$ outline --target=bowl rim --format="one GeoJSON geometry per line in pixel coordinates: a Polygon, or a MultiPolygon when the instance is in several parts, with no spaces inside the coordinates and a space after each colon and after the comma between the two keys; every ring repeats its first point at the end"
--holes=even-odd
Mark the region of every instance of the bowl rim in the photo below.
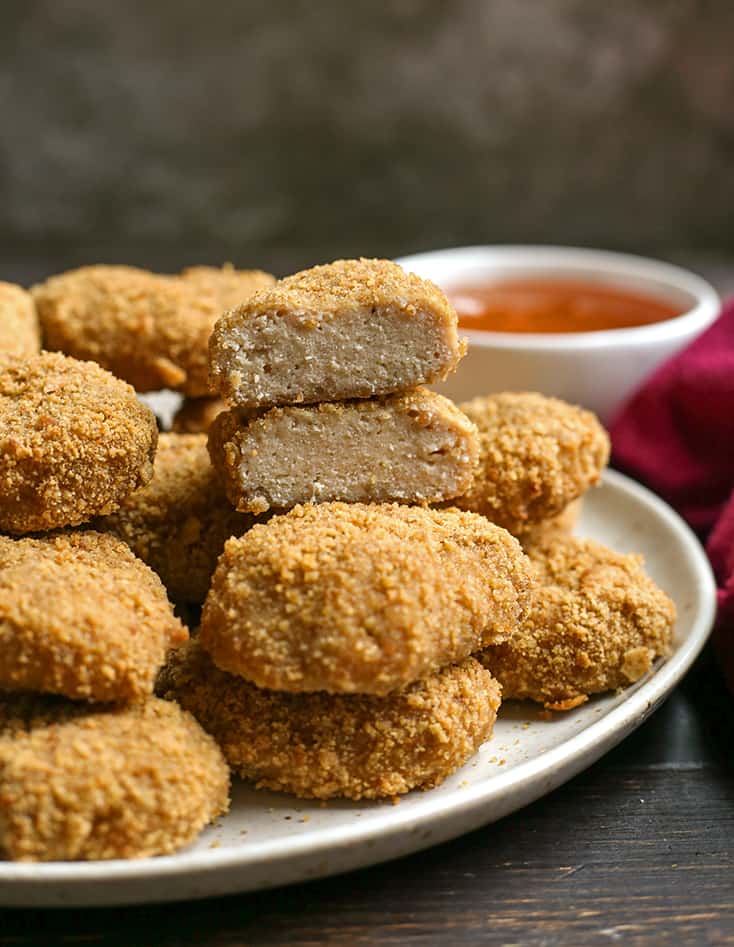
{"type": "MultiPolygon", "coordinates": [[[[459,330],[474,346],[526,350],[577,350],[645,346],[659,342],[674,342],[696,334],[709,326],[721,312],[721,300],[718,293],[703,277],[675,264],[638,255],[598,249],[551,245],[488,244],[435,249],[399,257],[394,261],[410,272],[412,265],[429,262],[432,257],[445,264],[454,262],[458,271],[471,265],[482,266],[493,262],[517,265],[518,269],[532,270],[534,264],[546,268],[551,264],[570,271],[594,273],[599,277],[630,278],[667,285],[674,290],[685,292],[696,300],[695,304],[683,313],[670,319],[642,326],[574,333],[510,333],[468,329],[462,325],[459,330]]],[[[438,282],[424,271],[421,275],[438,282]]]]}

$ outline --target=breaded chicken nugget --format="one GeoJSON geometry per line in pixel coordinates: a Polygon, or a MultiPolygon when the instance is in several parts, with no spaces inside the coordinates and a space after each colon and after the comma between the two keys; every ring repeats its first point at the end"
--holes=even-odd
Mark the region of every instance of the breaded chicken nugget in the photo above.
{"type": "Polygon", "coordinates": [[[27,360],[7,357],[0,361],[0,532],[19,533],[46,530],[86,522],[96,515],[114,511],[125,496],[151,479],[158,431],[153,413],[138,401],[132,388],[92,362],[79,362],[59,354],[43,353],[27,360]]]}
{"type": "Polygon", "coordinates": [[[210,340],[211,386],[238,406],[257,407],[363,398],[395,392],[443,378],[454,370],[466,347],[457,337],[457,316],[443,293],[437,288],[388,260],[343,260],[306,270],[282,280],[226,314],[217,322],[210,340]]]}
{"type": "Polygon", "coordinates": [[[87,705],[46,697],[26,695],[0,695],[0,851],[5,858],[23,861],[79,860],[144,857],[171,853],[191,842],[208,823],[228,809],[229,772],[220,750],[199,724],[176,704],[152,697],[132,705],[87,705]]]}
{"type": "Polygon", "coordinates": [[[99,266],[85,267],[55,276],[32,290],[38,309],[47,348],[59,350],[78,358],[94,360],[142,392],[171,387],[194,397],[208,394],[207,373],[207,348],[209,335],[218,317],[226,310],[242,302],[257,290],[274,282],[273,276],[256,270],[237,271],[232,268],[195,267],[178,276],[156,274],[129,266],[99,266]]]}
{"type": "Polygon", "coordinates": [[[9,354],[24,358],[28,358],[40,352],[40,333],[33,297],[21,287],[10,283],[0,282],[0,355],[9,354]]]}
{"type": "Polygon", "coordinates": [[[218,558],[228,538],[245,532],[255,521],[254,517],[233,511],[210,463],[205,434],[183,434],[165,433],[160,435],[152,482],[124,499],[117,513],[94,520],[94,528],[113,533],[128,544],[135,554],[159,574],[173,602],[201,604],[205,599],[218,558]]]}
{"type": "Polygon", "coordinates": [[[114,536],[88,531],[81,531],[18,539],[0,536],[0,688],[34,690],[99,701],[126,700],[151,694],[156,674],[169,648],[187,639],[187,632],[175,616],[159,578],[114,536]]]}
{"type": "Polygon", "coordinates": [[[210,458],[222,478],[230,501],[240,510],[258,513],[271,509],[286,510],[300,503],[340,500],[352,502],[435,502],[458,495],[470,486],[478,457],[478,437],[475,426],[447,399],[424,388],[376,399],[273,409],[244,423],[235,408],[218,416],[209,433],[210,458]]]}
{"type": "Polygon", "coordinates": [[[220,398],[185,398],[173,418],[171,430],[174,432],[184,434],[207,433],[216,417],[228,408],[227,403],[220,398]]]}
{"type": "Polygon", "coordinates": [[[354,800],[395,796],[416,788],[431,789],[464,764],[491,735],[500,701],[500,687],[474,658],[446,668],[389,696],[335,695],[325,693],[291,694],[259,689],[247,681],[217,669],[196,640],[172,654],[158,681],[158,693],[181,703],[217,741],[234,772],[264,788],[285,791],[306,798],[346,797],[354,800]]]}
{"type": "Polygon", "coordinates": [[[478,426],[480,438],[480,462],[473,484],[467,492],[451,503],[460,508],[480,513],[518,536],[535,524],[558,514],[597,481],[609,458],[609,438],[596,417],[590,412],[556,399],[533,393],[501,393],[475,399],[458,406],[478,426]]]}
{"type": "Polygon", "coordinates": [[[530,548],[529,556],[536,568],[540,585],[531,594],[531,605],[528,615],[508,642],[487,648],[477,656],[502,684],[504,698],[528,698],[554,709],[569,709],[584,701],[588,695],[627,686],[649,671],[655,658],[668,654],[676,612],[674,604],[645,573],[641,556],[618,554],[595,542],[571,537],[557,537],[546,544],[530,548]]]}
{"type": "Polygon", "coordinates": [[[241,538],[229,540],[219,561],[203,611],[200,633],[202,644],[220,668],[245,677],[261,687],[293,691],[355,692],[384,695],[465,657],[488,643],[508,638],[522,613],[530,580],[530,565],[515,539],[480,516],[454,510],[440,511],[406,506],[332,503],[301,507],[253,528],[241,538]]]}
{"type": "Polygon", "coordinates": [[[523,548],[526,552],[534,546],[542,545],[557,537],[562,537],[570,535],[578,523],[583,504],[583,497],[579,497],[564,508],[561,513],[546,520],[540,521],[519,534],[518,538],[523,548]]]}

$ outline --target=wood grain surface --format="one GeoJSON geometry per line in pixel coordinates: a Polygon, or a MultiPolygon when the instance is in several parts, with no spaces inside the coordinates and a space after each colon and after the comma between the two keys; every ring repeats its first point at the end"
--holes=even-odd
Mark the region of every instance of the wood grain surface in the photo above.
{"type": "Polygon", "coordinates": [[[5,911],[0,918],[0,947],[107,944],[140,947],[239,947],[243,945],[360,945],[495,944],[537,947],[586,947],[593,944],[662,945],[734,945],[734,701],[726,691],[710,656],[706,655],[665,705],[638,731],[588,771],[554,793],[506,819],[418,855],[337,878],[272,891],[184,904],[109,909],[54,911],[5,911]]]}

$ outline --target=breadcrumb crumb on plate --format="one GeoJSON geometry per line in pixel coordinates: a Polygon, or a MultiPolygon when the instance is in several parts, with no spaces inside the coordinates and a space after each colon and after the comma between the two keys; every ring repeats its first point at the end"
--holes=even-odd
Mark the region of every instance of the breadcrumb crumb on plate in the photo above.
{"type": "Polygon", "coordinates": [[[491,738],[466,765],[433,790],[409,792],[396,806],[389,802],[309,801],[250,787],[235,778],[231,810],[218,827],[209,827],[190,849],[177,855],[132,862],[37,864],[0,863],[0,903],[7,905],[101,905],[203,897],[268,887],[330,875],[402,856],[450,839],[499,818],[548,793],[602,756],[649,716],[686,672],[705,643],[715,612],[715,586],[708,562],[691,532],[667,505],[625,477],[611,471],[604,475],[602,485],[587,495],[577,533],[602,543],[621,553],[642,553],[652,579],[672,595],[678,614],[671,655],[627,691],[592,698],[567,714],[549,714],[545,721],[533,705],[511,702],[502,707],[491,738]]]}

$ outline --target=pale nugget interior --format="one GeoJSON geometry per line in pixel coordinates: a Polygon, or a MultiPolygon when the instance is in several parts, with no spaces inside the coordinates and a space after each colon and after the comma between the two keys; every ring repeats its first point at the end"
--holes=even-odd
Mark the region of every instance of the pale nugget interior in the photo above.
{"type": "Polygon", "coordinates": [[[290,314],[281,317],[269,312],[250,316],[239,324],[232,322],[212,340],[212,361],[216,355],[218,383],[223,394],[243,406],[329,401],[371,397],[443,378],[454,368],[463,349],[457,350],[455,330],[428,311],[417,311],[408,317],[397,307],[371,307],[339,312],[338,317],[290,314]]]}
{"type": "Polygon", "coordinates": [[[269,508],[288,509],[299,503],[340,499],[349,502],[433,502],[457,496],[469,486],[477,459],[478,443],[474,426],[445,398],[426,390],[376,401],[324,404],[317,407],[274,409],[236,432],[224,448],[229,495],[242,511],[263,512],[269,508]]]}

